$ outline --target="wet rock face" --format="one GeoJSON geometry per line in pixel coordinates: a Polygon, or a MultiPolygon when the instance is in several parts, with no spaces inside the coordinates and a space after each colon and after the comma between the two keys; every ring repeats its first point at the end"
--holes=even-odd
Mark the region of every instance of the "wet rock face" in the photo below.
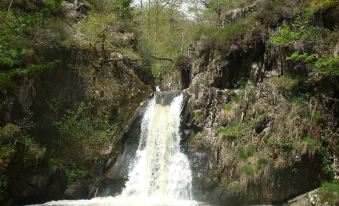
{"type": "Polygon", "coordinates": [[[252,45],[242,48],[235,45],[231,46],[228,52],[213,50],[205,50],[198,45],[192,51],[191,56],[192,60],[191,85],[202,84],[211,87],[215,87],[221,89],[228,89],[237,87],[237,83],[249,79],[257,81],[261,80],[263,76],[264,65],[263,67],[265,47],[262,41],[256,41],[252,45]]]}
{"type": "Polygon", "coordinates": [[[161,91],[162,91],[179,90],[180,88],[180,78],[178,73],[175,73],[175,74],[168,77],[161,81],[160,87],[159,85],[161,91]]]}
{"type": "Polygon", "coordinates": [[[332,30],[333,29],[337,26],[339,25],[339,20],[338,22],[339,16],[339,4],[333,4],[328,7],[324,9],[323,9],[316,13],[316,16],[321,22],[325,27],[332,30]]]}
{"type": "Polygon", "coordinates": [[[221,105],[229,100],[232,95],[232,93],[226,90],[222,90],[215,88],[206,87],[202,85],[195,85],[190,87],[187,91],[189,98],[187,109],[188,110],[186,115],[188,115],[184,121],[187,125],[187,127],[197,127],[201,129],[206,128],[211,128],[220,116],[217,116],[219,107],[216,105],[221,105]]]}
{"type": "Polygon", "coordinates": [[[182,93],[181,91],[166,91],[164,92],[155,92],[156,103],[159,104],[160,104],[164,106],[169,105],[173,100],[173,99],[182,93]]]}
{"type": "Polygon", "coordinates": [[[204,148],[189,148],[187,152],[187,155],[190,161],[192,172],[193,179],[192,180],[192,190],[193,196],[195,200],[208,201],[210,200],[209,197],[213,191],[213,189],[217,186],[216,182],[212,180],[211,176],[211,172],[213,168],[213,163],[204,148]]]}
{"type": "Polygon", "coordinates": [[[104,196],[117,194],[121,192],[128,174],[128,170],[130,165],[133,161],[138,147],[141,130],[141,125],[142,119],[148,102],[144,102],[137,111],[134,116],[126,126],[124,130],[120,135],[118,142],[114,143],[117,147],[111,154],[109,159],[106,162],[103,171],[103,175],[102,179],[97,187],[99,191],[98,190],[97,195],[104,196]]]}
{"type": "Polygon", "coordinates": [[[88,197],[89,193],[89,181],[87,180],[82,179],[75,182],[68,186],[64,193],[64,198],[67,199],[81,199],[85,197],[88,197]]]}
{"type": "Polygon", "coordinates": [[[66,180],[61,173],[50,176],[42,174],[38,174],[34,175],[29,172],[31,174],[26,174],[16,179],[16,184],[12,184],[9,189],[10,194],[11,192],[12,199],[8,203],[10,206],[11,204],[15,205],[19,204],[20,205],[24,204],[42,203],[52,198],[62,198],[65,185],[66,185],[66,180]]]}
{"type": "MultiPolygon", "coordinates": [[[[319,154],[315,154],[311,156],[306,155],[298,157],[296,161],[278,166],[272,164],[263,172],[255,176],[250,178],[242,172],[239,165],[238,156],[234,156],[225,149],[225,144],[226,140],[219,137],[218,133],[218,129],[224,122],[221,111],[224,103],[230,101],[237,91],[229,91],[206,87],[192,87],[188,91],[190,96],[186,111],[185,130],[189,135],[187,149],[187,154],[191,164],[193,179],[193,195],[197,200],[201,201],[217,203],[223,205],[275,204],[280,204],[297,195],[310,190],[316,187],[320,184],[321,172],[321,158],[319,154]],[[197,137],[197,133],[201,133],[202,137],[197,137]],[[235,184],[228,184],[231,182],[235,184]]],[[[271,126],[271,120],[268,116],[264,116],[252,126],[256,134],[265,133],[271,126]]],[[[247,95],[254,98],[252,102],[256,102],[261,96],[255,93],[247,95]]],[[[242,115],[240,112],[237,116],[240,119],[242,115]]],[[[267,92],[271,91],[268,89],[262,88],[267,92]]],[[[252,140],[245,140],[244,144],[252,140]]]]}
{"type": "Polygon", "coordinates": [[[219,184],[212,192],[210,198],[214,202],[219,202],[234,205],[268,204],[281,204],[294,197],[304,192],[309,191],[317,187],[320,183],[320,177],[319,179],[321,161],[319,157],[311,158],[304,156],[301,160],[292,165],[282,168],[270,168],[266,175],[250,181],[245,191],[237,191],[232,188],[223,186],[219,184]]]}

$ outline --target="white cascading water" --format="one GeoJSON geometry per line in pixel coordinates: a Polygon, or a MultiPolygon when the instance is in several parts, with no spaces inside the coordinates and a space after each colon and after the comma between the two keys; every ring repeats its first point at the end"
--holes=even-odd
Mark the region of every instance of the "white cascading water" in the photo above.
{"type": "Polygon", "coordinates": [[[170,105],[164,106],[156,103],[155,98],[150,102],[144,116],[141,127],[141,134],[138,151],[137,152],[134,166],[129,175],[129,180],[126,184],[126,186],[122,193],[123,196],[164,196],[179,199],[191,199],[191,183],[192,177],[188,159],[180,150],[180,115],[182,107],[183,95],[179,95],[173,99],[170,105]]]}
{"type": "Polygon", "coordinates": [[[178,206],[180,205],[185,206],[198,205],[196,201],[191,200],[191,185],[192,177],[189,162],[185,154],[180,151],[180,142],[181,138],[180,133],[180,114],[182,109],[183,99],[183,95],[181,94],[174,98],[169,105],[158,104],[155,97],[149,102],[144,115],[141,126],[141,134],[138,148],[135,159],[130,169],[125,187],[121,195],[113,197],[94,198],[90,200],[83,200],[69,201],[65,200],[46,203],[44,205],[82,205],[90,206],[94,205],[127,206],[149,206],[153,205],[160,206],[178,206]]]}

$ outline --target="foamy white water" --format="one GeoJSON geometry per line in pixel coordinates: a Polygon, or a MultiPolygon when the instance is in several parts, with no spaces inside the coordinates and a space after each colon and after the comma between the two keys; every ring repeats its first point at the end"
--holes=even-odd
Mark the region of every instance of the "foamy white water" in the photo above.
{"type": "Polygon", "coordinates": [[[185,154],[180,151],[180,125],[181,121],[180,117],[183,101],[183,95],[181,94],[172,100],[172,102],[168,105],[157,104],[155,97],[149,102],[144,115],[141,126],[141,133],[138,148],[134,162],[131,165],[127,180],[125,187],[120,195],[113,197],[94,198],[90,200],[79,200],[71,201],[65,200],[48,202],[43,205],[77,205],[90,206],[94,205],[107,206],[179,206],[191,206],[198,205],[197,201],[192,200],[191,191],[192,187],[191,183],[192,177],[189,162],[185,154]]]}

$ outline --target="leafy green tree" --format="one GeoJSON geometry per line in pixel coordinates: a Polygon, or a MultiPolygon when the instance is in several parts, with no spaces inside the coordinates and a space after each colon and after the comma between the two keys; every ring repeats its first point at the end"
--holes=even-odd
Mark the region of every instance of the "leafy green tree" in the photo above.
{"type": "Polygon", "coordinates": [[[117,0],[113,1],[113,10],[116,14],[119,17],[123,19],[128,19],[132,17],[132,9],[131,5],[133,1],[134,0],[117,0]]]}

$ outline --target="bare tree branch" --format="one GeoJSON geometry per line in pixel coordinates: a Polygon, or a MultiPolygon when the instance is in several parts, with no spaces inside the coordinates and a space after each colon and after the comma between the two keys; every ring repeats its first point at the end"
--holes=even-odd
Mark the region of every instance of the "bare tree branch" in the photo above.
{"type": "Polygon", "coordinates": [[[174,60],[169,58],[161,57],[157,57],[152,55],[151,58],[162,61],[167,61],[174,62],[174,60]]]}

